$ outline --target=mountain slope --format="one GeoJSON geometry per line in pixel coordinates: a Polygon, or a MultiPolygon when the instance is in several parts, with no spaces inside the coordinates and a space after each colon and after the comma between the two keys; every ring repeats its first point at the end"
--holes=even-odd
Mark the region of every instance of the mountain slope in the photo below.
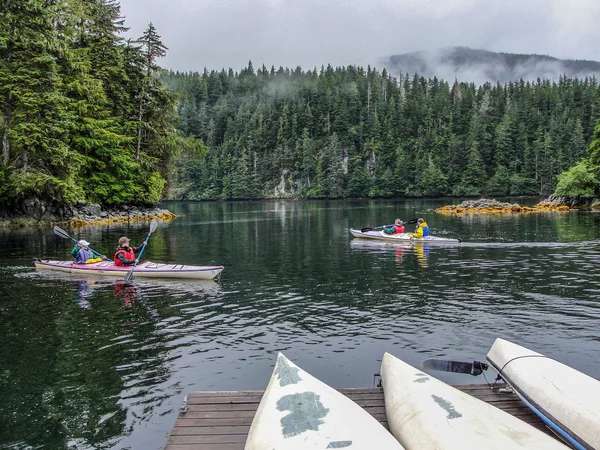
{"type": "Polygon", "coordinates": [[[381,64],[393,74],[399,72],[411,74],[417,73],[427,78],[435,76],[451,81],[456,78],[460,81],[474,82],[480,84],[487,81],[504,83],[509,81],[522,79],[527,80],[534,80],[538,78],[556,80],[562,75],[581,78],[594,75],[600,78],[600,62],[585,60],[563,60],[545,55],[502,53],[472,49],[465,47],[450,47],[441,49],[415,52],[391,56],[382,60],[381,64]]]}

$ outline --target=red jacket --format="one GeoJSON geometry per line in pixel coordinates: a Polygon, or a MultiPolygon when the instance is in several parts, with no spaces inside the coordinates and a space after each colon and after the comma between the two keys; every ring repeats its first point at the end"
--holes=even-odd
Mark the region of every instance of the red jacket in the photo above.
{"type": "Polygon", "coordinates": [[[137,250],[131,247],[119,247],[114,255],[114,263],[119,266],[131,265],[135,263],[135,254],[134,251],[137,250]]]}
{"type": "Polygon", "coordinates": [[[405,227],[402,225],[394,225],[392,226],[396,229],[395,230],[393,234],[397,234],[402,233],[405,231],[405,227]]]}

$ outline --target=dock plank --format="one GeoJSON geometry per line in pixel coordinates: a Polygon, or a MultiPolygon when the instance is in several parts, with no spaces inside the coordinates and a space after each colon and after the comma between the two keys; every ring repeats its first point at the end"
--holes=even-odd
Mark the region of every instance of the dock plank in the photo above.
{"type": "MultiPolygon", "coordinates": [[[[193,392],[187,396],[187,411],[180,413],[170,434],[165,450],[243,450],[248,432],[264,391],[251,390],[253,391],[227,391],[193,392]]],[[[543,431],[554,436],[537,416],[523,404],[516,394],[496,389],[492,390],[487,384],[478,384],[474,385],[457,385],[456,388],[491,404],[543,431]]],[[[382,388],[346,388],[338,390],[362,407],[381,423],[384,427],[388,428],[382,388]]],[[[494,387],[505,387],[501,384],[494,387]]]]}

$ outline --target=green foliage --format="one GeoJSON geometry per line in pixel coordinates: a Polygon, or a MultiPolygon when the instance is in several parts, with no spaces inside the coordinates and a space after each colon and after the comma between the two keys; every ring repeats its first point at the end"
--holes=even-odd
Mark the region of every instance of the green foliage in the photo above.
{"type": "Polygon", "coordinates": [[[477,140],[472,145],[461,181],[453,190],[453,194],[457,196],[478,196],[482,194],[486,183],[486,174],[483,162],[477,146],[477,140]]]}
{"type": "Polygon", "coordinates": [[[437,167],[432,162],[427,169],[422,172],[419,182],[420,191],[422,196],[443,196],[449,194],[449,184],[447,176],[437,167]]]}
{"type": "Polygon", "coordinates": [[[507,168],[501,165],[497,167],[496,171],[493,176],[490,180],[487,187],[489,195],[494,196],[502,196],[509,195],[511,190],[511,185],[510,174],[507,168]]]}
{"type": "Polygon", "coordinates": [[[534,195],[539,194],[539,190],[537,181],[533,178],[529,178],[518,175],[512,175],[510,178],[510,188],[509,195],[534,195]]]}
{"type": "Polygon", "coordinates": [[[0,109],[2,113],[2,185],[0,199],[4,201],[35,198],[65,202],[91,201],[107,204],[135,203],[152,204],[161,200],[173,156],[200,159],[207,150],[195,137],[180,138],[175,131],[174,96],[154,77],[159,69],[155,61],[165,55],[166,49],[152,24],[138,41],[139,47],[123,41],[120,35],[126,29],[116,0],[93,1],[75,0],[45,3],[36,0],[25,2],[7,2],[0,15],[0,109]]]}
{"type": "Polygon", "coordinates": [[[78,200],[84,198],[83,192],[80,186],[43,173],[32,171],[25,172],[13,172],[8,176],[7,189],[11,194],[11,199],[24,200],[32,198],[61,200],[67,203],[74,203],[78,200]]]}
{"type": "Polygon", "coordinates": [[[554,194],[560,197],[583,198],[594,198],[600,191],[600,182],[598,176],[598,168],[592,165],[589,160],[583,159],[567,171],[558,175],[558,183],[554,194]]]}
{"type": "Polygon", "coordinates": [[[594,139],[589,148],[590,160],[591,164],[595,166],[600,167],[600,119],[599,119],[594,132],[594,139]]]}

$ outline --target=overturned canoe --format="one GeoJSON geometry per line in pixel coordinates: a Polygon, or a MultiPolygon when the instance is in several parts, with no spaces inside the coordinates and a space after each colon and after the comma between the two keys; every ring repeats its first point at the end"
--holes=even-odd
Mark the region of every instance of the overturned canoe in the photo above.
{"type": "Polygon", "coordinates": [[[438,244],[461,244],[461,239],[437,237],[432,235],[421,238],[416,238],[412,237],[412,233],[400,233],[391,235],[379,230],[372,230],[364,231],[350,228],[349,230],[352,235],[357,238],[376,240],[391,242],[415,244],[417,243],[438,244]]]}
{"type": "Polygon", "coordinates": [[[487,354],[487,361],[530,408],[554,431],[560,435],[576,449],[600,449],[600,381],[586,375],[553,359],[498,337],[487,354]]]}
{"type": "MultiPolygon", "coordinates": [[[[145,261],[137,264],[134,271],[134,277],[157,278],[200,279],[211,280],[219,277],[223,269],[223,266],[196,266],[176,264],[162,264],[145,261]]],[[[76,274],[80,274],[117,277],[123,277],[132,270],[132,266],[117,266],[111,261],[105,261],[88,264],[77,264],[70,261],[36,260],[34,263],[37,270],[50,270],[66,272],[76,274]]]]}
{"type": "Polygon", "coordinates": [[[483,448],[492,450],[529,449],[564,450],[568,449],[562,443],[519,419],[493,406],[463,392],[409,365],[385,352],[381,369],[386,414],[390,430],[407,450],[462,450],[466,448],[483,448]]]}
{"type": "Polygon", "coordinates": [[[347,397],[304,371],[287,359],[283,354],[279,353],[273,373],[255,415],[246,441],[245,450],[267,450],[334,449],[345,448],[370,450],[377,449],[402,450],[401,446],[391,434],[371,415],[347,397]]]}

